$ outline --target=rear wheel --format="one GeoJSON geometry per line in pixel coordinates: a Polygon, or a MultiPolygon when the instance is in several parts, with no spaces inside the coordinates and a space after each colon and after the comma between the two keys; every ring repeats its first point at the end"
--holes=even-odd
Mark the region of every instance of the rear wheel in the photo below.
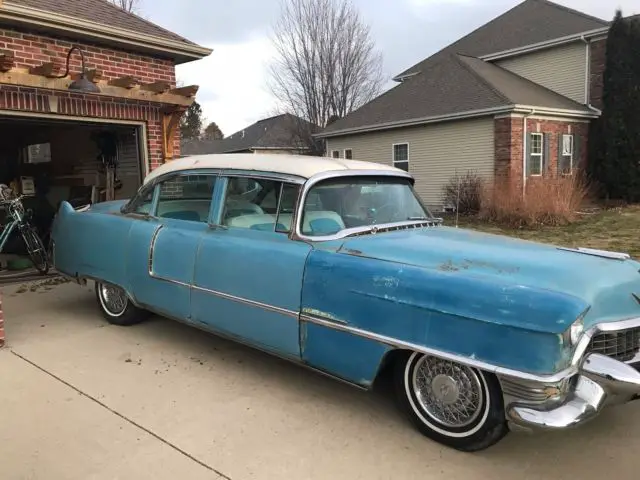
{"type": "Polygon", "coordinates": [[[29,225],[24,225],[21,229],[21,234],[25,243],[27,251],[32,262],[36,269],[43,275],[47,274],[50,266],[49,264],[49,260],[45,246],[33,227],[29,225]]]}
{"type": "Polygon", "coordinates": [[[495,376],[459,363],[416,352],[407,356],[396,364],[395,380],[398,399],[403,410],[422,433],[431,439],[458,450],[470,452],[486,449],[501,440],[509,431],[505,420],[502,393],[499,382],[495,376]]]}
{"type": "Polygon", "coordinates": [[[95,289],[97,299],[102,311],[103,315],[109,323],[120,326],[130,326],[144,321],[149,316],[147,312],[136,307],[130,300],[125,290],[117,286],[108,283],[96,282],[95,289]]]}

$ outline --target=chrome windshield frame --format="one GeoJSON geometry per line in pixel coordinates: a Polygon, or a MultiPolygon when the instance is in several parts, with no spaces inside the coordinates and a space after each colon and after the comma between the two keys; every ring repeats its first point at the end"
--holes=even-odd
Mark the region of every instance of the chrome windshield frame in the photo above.
{"type": "Polygon", "coordinates": [[[402,171],[366,169],[368,170],[342,170],[322,172],[308,179],[301,188],[294,215],[293,222],[294,228],[291,235],[291,239],[309,242],[323,242],[337,240],[372,230],[373,235],[379,230],[406,225],[411,226],[430,222],[439,223],[440,219],[433,216],[414,189],[415,180],[413,176],[407,172],[402,171]],[[347,178],[350,177],[369,177],[392,178],[409,180],[412,191],[417,201],[427,214],[427,218],[423,220],[409,220],[395,223],[372,225],[345,229],[335,234],[319,236],[310,236],[302,233],[302,224],[305,202],[310,190],[320,182],[337,178],[347,178]]]}

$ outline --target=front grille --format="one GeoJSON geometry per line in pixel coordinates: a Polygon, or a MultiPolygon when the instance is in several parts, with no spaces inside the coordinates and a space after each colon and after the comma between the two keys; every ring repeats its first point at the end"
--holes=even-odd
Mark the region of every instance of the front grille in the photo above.
{"type": "Polygon", "coordinates": [[[603,332],[596,335],[592,338],[588,348],[588,353],[596,353],[608,356],[622,362],[630,362],[640,351],[640,327],[635,327],[630,329],[613,332],[603,332]]]}

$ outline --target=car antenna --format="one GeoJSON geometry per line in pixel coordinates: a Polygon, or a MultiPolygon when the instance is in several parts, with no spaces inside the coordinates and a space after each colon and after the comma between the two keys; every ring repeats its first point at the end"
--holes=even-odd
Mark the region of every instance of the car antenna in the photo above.
{"type": "Polygon", "coordinates": [[[460,189],[460,179],[457,173],[457,167],[455,170],[455,174],[457,181],[457,189],[456,210],[456,215],[455,228],[458,228],[459,212],[460,189]]]}

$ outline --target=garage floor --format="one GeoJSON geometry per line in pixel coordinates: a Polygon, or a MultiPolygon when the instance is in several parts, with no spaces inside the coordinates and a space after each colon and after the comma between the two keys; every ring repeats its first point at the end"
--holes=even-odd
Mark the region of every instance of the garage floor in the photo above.
{"type": "Polygon", "coordinates": [[[451,451],[421,437],[399,416],[389,396],[382,392],[367,394],[269,356],[161,318],[128,329],[107,326],[98,313],[90,287],[43,281],[28,285],[17,285],[3,288],[8,347],[0,352],[0,463],[4,479],[215,479],[478,479],[602,479],[613,474],[619,480],[636,479],[640,446],[640,404],[628,405],[610,411],[591,424],[572,432],[534,436],[513,433],[494,449],[471,455],[451,451]]]}

